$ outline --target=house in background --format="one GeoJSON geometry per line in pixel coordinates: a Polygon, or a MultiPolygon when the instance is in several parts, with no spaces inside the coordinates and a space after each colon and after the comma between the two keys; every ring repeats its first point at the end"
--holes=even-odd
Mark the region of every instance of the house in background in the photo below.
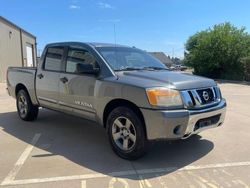
{"type": "Polygon", "coordinates": [[[0,16],[0,82],[4,82],[6,79],[6,72],[9,66],[18,66],[20,67],[25,66],[31,67],[36,66],[36,37],[30,33],[26,31],[10,21],[0,16]]]}
{"type": "Polygon", "coordinates": [[[173,66],[173,63],[171,59],[163,52],[147,52],[159,60],[167,66],[170,67],[172,64],[173,66]]]}

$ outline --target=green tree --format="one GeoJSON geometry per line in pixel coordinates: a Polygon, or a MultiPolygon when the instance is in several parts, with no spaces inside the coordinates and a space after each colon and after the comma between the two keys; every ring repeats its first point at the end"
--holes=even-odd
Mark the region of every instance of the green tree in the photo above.
{"type": "Polygon", "coordinates": [[[250,56],[243,58],[242,61],[244,68],[244,78],[246,81],[250,81],[250,56]]]}
{"type": "Polygon", "coordinates": [[[229,79],[240,80],[244,79],[244,65],[242,59],[250,55],[250,36],[245,30],[245,28],[241,28],[239,29],[227,22],[225,23],[216,25],[204,31],[198,32],[189,38],[186,43],[185,47],[186,49],[184,62],[186,65],[194,68],[194,73],[200,75],[215,78],[229,79]]]}

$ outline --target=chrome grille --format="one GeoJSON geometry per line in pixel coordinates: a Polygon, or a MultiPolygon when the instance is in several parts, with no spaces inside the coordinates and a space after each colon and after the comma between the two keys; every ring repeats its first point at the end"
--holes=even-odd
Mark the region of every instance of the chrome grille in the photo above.
{"type": "Polygon", "coordinates": [[[215,99],[215,95],[213,89],[214,88],[209,88],[205,89],[201,89],[197,90],[196,91],[199,96],[201,100],[201,102],[202,104],[206,104],[214,101],[215,99]]]}
{"type": "Polygon", "coordinates": [[[216,85],[215,87],[203,88],[188,90],[181,91],[181,93],[183,100],[185,108],[189,109],[202,108],[208,107],[214,105],[215,105],[220,102],[221,98],[221,96],[219,88],[216,85]]]}

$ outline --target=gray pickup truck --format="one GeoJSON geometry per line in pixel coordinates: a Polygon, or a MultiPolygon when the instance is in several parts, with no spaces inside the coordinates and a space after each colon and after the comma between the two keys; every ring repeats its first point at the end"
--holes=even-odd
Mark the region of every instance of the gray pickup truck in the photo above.
{"type": "Polygon", "coordinates": [[[27,68],[9,67],[7,74],[7,89],[9,94],[15,98],[19,117],[26,121],[36,120],[40,106],[46,108],[82,117],[96,122],[106,129],[112,147],[116,154],[123,158],[132,160],[142,156],[146,151],[149,141],[161,139],[183,139],[207,129],[221,126],[225,117],[226,103],[221,94],[219,87],[213,80],[188,74],[170,71],[159,61],[144,51],[126,46],[98,43],[64,42],[66,43],[54,43],[46,46],[37,68],[27,68]]]}

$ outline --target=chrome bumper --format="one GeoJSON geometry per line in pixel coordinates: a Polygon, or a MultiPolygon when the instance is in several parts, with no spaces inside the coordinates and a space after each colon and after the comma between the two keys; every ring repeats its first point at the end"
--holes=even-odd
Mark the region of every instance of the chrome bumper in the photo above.
{"type": "Polygon", "coordinates": [[[226,103],[224,99],[222,102],[221,102],[216,106],[208,109],[196,111],[195,110],[191,110],[189,111],[190,115],[189,120],[185,133],[184,138],[185,138],[193,134],[196,134],[203,131],[207,129],[214,128],[220,126],[224,122],[226,110],[226,103]],[[197,123],[199,120],[206,119],[210,117],[216,117],[214,116],[219,116],[218,121],[215,122],[207,126],[196,128],[197,123]]]}
{"type": "Polygon", "coordinates": [[[146,128],[147,133],[147,137],[149,140],[162,139],[179,139],[186,138],[192,134],[196,134],[207,129],[214,128],[220,126],[224,122],[226,110],[226,102],[223,98],[218,105],[209,108],[197,110],[176,110],[162,111],[146,109],[141,109],[144,117],[146,128]]]}

